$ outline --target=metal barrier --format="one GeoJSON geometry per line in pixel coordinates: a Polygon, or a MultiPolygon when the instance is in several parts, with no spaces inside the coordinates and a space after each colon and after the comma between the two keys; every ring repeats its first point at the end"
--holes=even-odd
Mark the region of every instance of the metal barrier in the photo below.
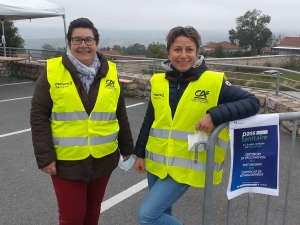
{"type": "MultiPolygon", "coordinates": [[[[273,91],[277,96],[280,93],[300,99],[300,72],[276,67],[254,66],[230,64],[218,63],[209,62],[209,58],[205,63],[214,71],[220,71],[225,73],[229,81],[236,85],[244,87],[253,87],[264,90],[273,91]],[[276,77],[272,74],[266,75],[265,72],[271,71],[275,71],[276,77]]],[[[110,55],[106,54],[104,55],[107,59],[116,63],[117,65],[118,72],[124,72],[132,74],[146,74],[150,76],[154,74],[154,73],[165,72],[160,63],[165,59],[151,58],[146,58],[130,56],[110,55]]],[[[35,61],[44,64],[46,59],[59,56],[64,52],[53,50],[54,51],[32,49],[16,48],[7,48],[7,56],[14,56],[18,55],[19,57],[28,58],[28,61],[35,61]]],[[[3,48],[0,47],[0,56],[3,48]]]]}
{"type": "MultiPolygon", "coordinates": [[[[281,68],[274,67],[254,66],[242,65],[230,64],[214,63],[206,61],[206,65],[211,66],[217,68],[222,68],[222,70],[212,69],[210,70],[214,71],[223,72],[226,74],[228,80],[234,84],[243,87],[254,87],[257,89],[272,91],[277,95],[280,93],[300,99],[300,72],[281,68]],[[264,75],[264,72],[272,70],[270,71],[276,71],[276,75],[273,80],[273,75],[264,75]],[[243,71],[238,71],[242,69],[243,70],[250,70],[249,72],[243,71]],[[281,74],[286,72],[287,77],[281,74]],[[294,77],[290,79],[288,76],[294,77]]],[[[161,67],[161,63],[164,59],[153,59],[149,58],[142,60],[140,57],[139,60],[122,60],[119,56],[119,60],[111,60],[116,63],[119,72],[125,72],[133,74],[147,74],[150,76],[155,73],[164,72],[166,71],[161,67]]],[[[105,55],[107,57],[111,56],[105,55]]]]}
{"type": "MultiPolygon", "coordinates": [[[[223,128],[227,127],[229,123],[224,123],[213,129],[210,135],[206,144],[207,150],[206,174],[204,194],[203,208],[202,223],[204,225],[210,225],[212,216],[212,205],[213,183],[214,162],[214,158],[215,152],[214,147],[217,142],[218,135],[223,128]]],[[[290,112],[286,113],[279,113],[279,121],[289,120],[293,120],[292,142],[291,145],[289,164],[288,172],[286,193],[284,201],[284,205],[282,223],[284,225],[286,224],[287,213],[289,200],[291,176],[293,166],[293,162],[295,157],[295,149],[297,126],[298,120],[300,120],[300,112],[290,112]]],[[[248,194],[248,203],[247,218],[246,223],[248,225],[251,213],[252,203],[251,196],[254,194],[248,194]]],[[[265,218],[265,225],[269,224],[270,202],[271,198],[268,195],[267,202],[265,218]]],[[[231,204],[229,203],[233,200],[229,200],[227,210],[227,224],[231,224],[230,218],[229,214],[231,209],[231,204]]]]}
{"type": "MultiPolygon", "coordinates": [[[[51,50],[45,50],[31,49],[19,48],[7,47],[6,50],[6,56],[9,57],[16,57],[27,58],[29,62],[31,61],[44,60],[55,57],[61,56],[63,53],[63,51],[51,50]]],[[[4,54],[4,48],[2,47],[0,47],[0,55],[3,56],[4,54]]]]}
{"type": "Polygon", "coordinates": [[[220,67],[224,69],[218,71],[224,72],[228,76],[228,80],[234,83],[241,82],[236,84],[244,87],[250,86],[258,88],[256,89],[270,90],[274,90],[277,96],[279,92],[299,99],[300,97],[300,93],[295,95],[295,92],[300,92],[300,72],[281,68],[273,67],[251,66],[245,65],[227,64],[207,62],[205,63],[209,65],[216,67],[220,67]],[[267,78],[269,80],[273,78],[272,75],[266,75],[263,73],[268,71],[276,71],[276,77],[275,75],[276,80],[272,82],[259,79],[263,78],[267,78]],[[282,73],[287,73],[292,76],[296,77],[298,79],[293,79],[282,76],[282,73]],[[241,68],[247,70],[253,71],[251,72],[235,71],[241,68]],[[247,77],[247,79],[243,79],[243,77],[247,77]],[[230,69],[232,70],[226,70],[225,68],[230,69]]]}

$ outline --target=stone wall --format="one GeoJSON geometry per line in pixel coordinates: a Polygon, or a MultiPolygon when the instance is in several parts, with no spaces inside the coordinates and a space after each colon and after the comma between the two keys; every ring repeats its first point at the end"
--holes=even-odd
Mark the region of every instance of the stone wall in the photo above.
{"type": "Polygon", "coordinates": [[[280,67],[282,68],[286,66],[290,63],[290,60],[291,56],[289,55],[276,55],[272,56],[265,56],[249,57],[229,58],[209,58],[204,61],[208,62],[230,64],[241,65],[260,66],[264,66],[268,65],[272,67],[280,67]]]}
{"type": "Polygon", "coordinates": [[[268,56],[250,57],[230,58],[210,58],[206,59],[206,63],[209,69],[219,71],[237,71],[237,67],[234,67],[211,65],[208,63],[219,63],[224,64],[243,65],[252,66],[269,67],[284,68],[290,64],[291,55],[279,55],[277,56],[268,56]]]}
{"type": "MultiPolygon", "coordinates": [[[[36,79],[42,74],[45,69],[45,64],[43,64],[36,62],[32,62],[23,61],[19,62],[19,67],[18,76],[31,79],[36,79]]],[[[8,76],[11,72],[9,68],[5,62],[0,62],[0,76],[8,76]]]]}
{"type": "Polygon", "coordinates": [[[0,75],[3,76],[8,76],[6,75],[10,72],[8,70],[5,62],[0,62],[0,75]]]}

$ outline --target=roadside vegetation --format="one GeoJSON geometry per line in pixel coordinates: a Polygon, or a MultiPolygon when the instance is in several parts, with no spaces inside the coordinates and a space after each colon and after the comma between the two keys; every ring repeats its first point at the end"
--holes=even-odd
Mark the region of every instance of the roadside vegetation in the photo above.
{"type": "MultiPolygon", "coordinates": [[[[232,83],[236,85],[254,87],[264,89],[272,89],[276,90],[277,76],[269,76],[263,75],[263,71],[259,70],[249,69],[241,69],[239,68],[235,71],[226,71],[225,73],[228,79],[232,83]]],[[[300,75],[287,72],[281,72],[280,80],[280,84],[279,91],[300,91],[300,75]],[[293,90],[297,88],[299,90],[293,90]]],[[[295,71],[300,72],[300,56],[291,56],[290,64],[283,69],[291,70],[295,71]]],[[[272,63],[267,63],[263,66],[272,67],[272,63]]]]}

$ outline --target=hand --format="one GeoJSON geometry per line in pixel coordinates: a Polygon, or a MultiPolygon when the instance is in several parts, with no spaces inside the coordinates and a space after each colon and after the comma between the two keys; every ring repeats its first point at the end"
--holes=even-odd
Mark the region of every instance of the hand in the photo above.
{"type": "Polygon", "coordinates": [[[54,161],[47,166],[41,169],[42,171],[51,175],[56,175],[56,161],[54,161]]]}
{"type": "Polygon", "coordinates": [[[135,162],[134,167],[138,173],[143,173],[145,174],[146,172],[145,167],[145,163],[144,158],[136,157],[136,158],[135,162]]]}
{"type": "Polygon", "coordinates": [[[195,129],[196,130],[198,131],[209,132],[213,129],[214,125],[211,117],[209,113],[207,114],[201,118],[199,122],[196,124],[195,129]]]}
{"type": "Polygon", "coordinates": [[[132,155],[122,155],[123,159],[123,162],[127,161],[130,157],[132,155]]]}

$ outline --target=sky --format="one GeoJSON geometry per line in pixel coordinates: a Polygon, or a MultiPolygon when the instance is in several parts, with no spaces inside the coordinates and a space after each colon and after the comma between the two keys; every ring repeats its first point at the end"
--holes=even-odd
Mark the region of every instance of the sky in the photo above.
{"type": "MultiPolygon", "coordinates": [[[[199,32],[202,37],[211,33],[228,36],[228,30],[236,27],[235,18],[243,15],[246,11],[256,9],[261,10],[263,14],[271,16],[271,21],[268,26],[273,33],[278,34],[280,33],[286,36],[300,36],[300,0],[209,0],[205,1],[197,0],[105,0],[48,0],[51,2],[59,5],[65,8],[67,26],[73,20],[80,17],[85,17],[90,19],[97,28],[101,36],[101,31],[108,30],[115,31],[116,37],[120,31],[136,31],[132,34],[150,34],[145,31],[157,31],[156,35],[161,35],[165,36],[170,29],[176,26],[185,26],[189,25],[195,27],[199,32]]],[[[40,19],[22,20],[16,22],[15,26],[19,28],[19,32],[23,38],[44,37],[62,37],[64,33],[63,28],[63,21],[61,17],[40,19]]]]}

